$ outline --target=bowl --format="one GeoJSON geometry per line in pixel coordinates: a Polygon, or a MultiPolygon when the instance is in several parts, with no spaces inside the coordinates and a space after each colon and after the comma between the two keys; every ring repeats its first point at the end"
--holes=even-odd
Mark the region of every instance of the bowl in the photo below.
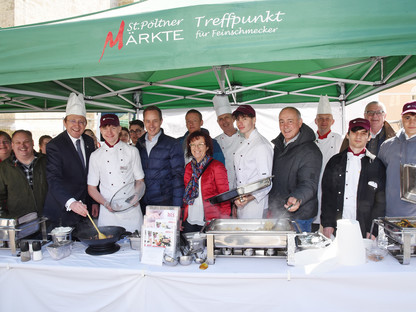
{"type": "Polygon", "coordinates": [[[191,255],[186,255],[184,256],[180,256],[179,261],[180,264],[183,265],[190,265],[193,261],[193,256],[191,255]]]}
{"type": "Polygon", "coordinates": [[[165,254],[163,258],[163,263],[169,266],[176,266],[178,263],[178,259],[170,256],[166,254],[165,254]]]}
{"type": "Polygon", "coordinates": [[[131,249],[136,250],[140,250],[141,248],[141,238],[139,237],[131,236],[129,237],[130,243],[130,245],[131,249]]]}
{"type": "Polygon", "coordinates": [[[71,227],[57,227],[53,229],[50,234],[54,243],[59,243],[65,241],[71,241],[72,239],[72,234],[73,228],[71,227]]]}
{"type": "Polygon", "coordinates": [[[53,243],[49,245],[45,246],[51,256],[54,260],[59,260],[69,256],[71,254],[72,246],[72,241],[63,241],[59,243],[53,243]]]}

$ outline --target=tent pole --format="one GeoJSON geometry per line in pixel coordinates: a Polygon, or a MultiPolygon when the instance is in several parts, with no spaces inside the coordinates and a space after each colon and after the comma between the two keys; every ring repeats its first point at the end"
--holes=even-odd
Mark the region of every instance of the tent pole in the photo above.
{"type": "Polygon", "coordinates": [[[346,99],[345,98],[345,83],[340,83],[340,99],[341,105],[342,123],[342,134],[344,135],[346,131],[345,130],[346,121],[345,110],[346,99]]]}

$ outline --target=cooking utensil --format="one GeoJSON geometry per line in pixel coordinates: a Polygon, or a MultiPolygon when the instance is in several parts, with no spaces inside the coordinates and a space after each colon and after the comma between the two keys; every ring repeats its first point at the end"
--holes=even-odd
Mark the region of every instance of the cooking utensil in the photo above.
{"type": "Polygon", "coordinates": [[[211,204],[217,204],[226,201],[234,199],[238,197],[242,198],[242,196],[249,195],[257,191],[267,187],[271,185],[271,180],[274,176],[270,176],[268,177],[257,181],[237,188],[220,194],[207,199],[211,204]]]}
{"type": "Polygon", "coordinates": [[[400,169],[400,195],[402,200],[407,201],[412,203],[416,203],[416,165],[410,164],[401,164],[400,169]]]}
{"type": "Polygon", "coordinates": [[[121,212],[129,209],[135,207],[139,208],[139,200],[143,197],[145,190],[145,185],[143,181],[138,181],[138,180],[127,184],[121,188],[116,192],[115,192],[110,201],[110,204],[113,211],[117,212],[121,212]]]}
{"type": "Polygon", "coordinates": [[[92,223],[94,227],[98,233],[98,239],[106,239],[107,237],[107,236],[100,232],[98,228],[88,212],[87,211],[87,215],[90,220],[92,223]]]}
{"type": "Polygon", "coordinates": [[[76,237],[82,242],[90,246],[86,249],[86,253],[92,255],[102,255],[114,253],[120,249],[120,246],[116,243],[122,236],[127,234],[125,228],[117,226],[103,226],[98,229],[108,237],[105,239],[98,239],[97,234],[95,229],[90,227],[79,230],[76,234],[76,237]]]}

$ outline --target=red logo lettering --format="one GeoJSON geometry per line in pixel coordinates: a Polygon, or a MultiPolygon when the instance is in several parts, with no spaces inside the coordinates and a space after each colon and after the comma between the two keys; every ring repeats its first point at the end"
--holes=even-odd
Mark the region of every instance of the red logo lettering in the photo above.
{"type": "Polygon", "coordinates": [[[108,32],[105,43],[103,49],[102,54],[99,60],[100,63],[102,57],[103,57],[107,44],[108,42],[111,48],[112,47],[118,42],[118,49],[120,50],[123,46],[123,35],[125,23],[126,22],[122,21],[117,35],[115,40],[113,42],[113,35],[111,31],[109,32],[108,32]]]}

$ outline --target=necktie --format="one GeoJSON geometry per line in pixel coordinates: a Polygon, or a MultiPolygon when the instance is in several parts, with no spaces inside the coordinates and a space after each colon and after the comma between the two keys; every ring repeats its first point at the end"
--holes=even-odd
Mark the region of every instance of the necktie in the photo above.
{"type": "Polygon", "coordinates": [[[84,169],[85,169],[85,164],[84,157],[82,153],[80,142],[80,139],[77,139],[76,142],[76,149],[78,154],[80,158],[84,169]]]}

